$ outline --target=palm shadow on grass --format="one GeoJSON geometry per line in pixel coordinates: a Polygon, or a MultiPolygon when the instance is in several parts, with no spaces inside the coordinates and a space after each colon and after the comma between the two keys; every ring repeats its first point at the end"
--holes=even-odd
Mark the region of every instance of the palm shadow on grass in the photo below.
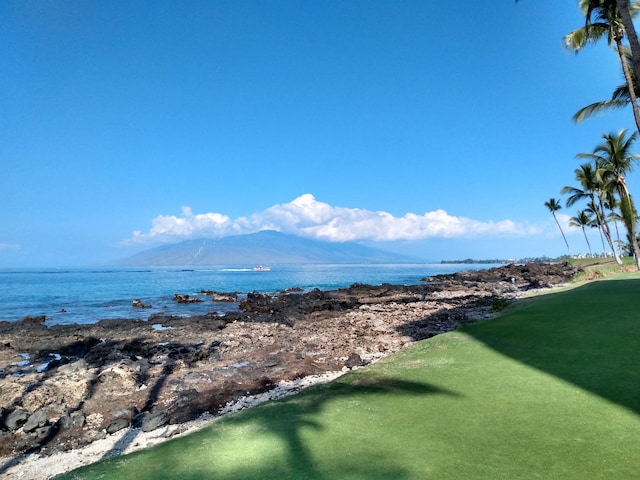
{"type": "MultiPolygon", "coordinates": [[[[176,442],[168,442],[153,449],[85,468],[63,478],[123,478],[119,469],[120,462],[128,473],[135,471],[138,479],[188,478],[193,479],[276,479],[289,478],[320,479],[337,478],[358,480],[367,479],[407,479],[413,474],[396,459],[379,450],[373,458],[358,448],[355,458],[349,456],[337,445],[332,449],[317,451],[318,442],[309,441],[310,436],[333,440],[330,416],[335,401],[352,399],[369,405],[379,396],[400,397],[434,395],[445,395],[454,401],[460,394],[428,383],[407,381],[390,375],[381,377],[364,372],[344,377],[326,386],[314,387],[294,397],[262,405],[229,417],[176,442]],[[236,441],[231,432],[242,432],[250,429],[251,435],[239,435],[238,446],[247,438],[261,437],[264,443],[279,442],[281,454],[263,455],[254,450],[248,457],[241,451],[236,458],[227,459],[223,469],[219,441],[236,441]],[[203,452],[198,462],[191,461],[200,448],[203,452]]],[[[640,317],[637,300],[640,296],[640,279],[595,282],[570,290],[523,301],[499,318],[466,327],[462,331],[502,354],[624,407],[640,415],[640,317]]],[[[361,442],[367,442],[384,431],[375,431],[373,424],[361,442]]],[[[233,448],[226,448],[227,455],[235,455],[233,448]]]]}
{"type": "MultiPolygon", "coordinates": [[[[258,406],[224,418],[221,425],[216,422],[212,426],[194,433],[175,443],[170,441],[153,449],[132,454],[130,458],[141,465],[154,465],[153,470],[137,473],[137,479],[155,479],[188,478],[193,480],[216,479],[294,479],[317,480],[336,478],[327,472],[327,454],[334,465],[329,468],[340,472],[340,478],[357,479],[389,479],[400,480],[409,476],[402,465],[395,463],[393,458],[384,458],[384,452],[377,452],[375,460],[360,452],[343,452],[339,444],[333,445],[334,455],[310,450],[304,438],[304,432],[312,431],[316,434],[331,436],[330,428],[319,421],[333,402],[343,399],[360,400],[364,397],[386,395],[406,396],[443,395],[458,397],[456,393],[426,383],[409,381],[388,377],[359,377],[353,381],[344,377],[328,385],[312,387],[297,395],[258,406]],[[208,464],[184,462],[185,457],[201,448],[208,448],[222,427],[227,427],[236,432],[249,428],[258,435],[264,435],[267,440],[279,442],[283,451],[283,461],[275,463],[269,460],[267,455],[259,461],[241,463],[242,454],[232,467],[226,466],[226,472],[216,464],[216,451],[209,455],[211,460],[208,464]]],[[[118,467],[120,460],[114,458],[108,462],[91,465],[61,478],[119,478],[118,467]]],[[[368,435],[384,435],[372,429],[361,441],[366,442],[371,440],[368,435]]],[[[129,468],[125,459],[122,465],[129,468]]]]}
{"type": "MultiPolygon", "coordinates": [[[[327,402],[346,397],[360,398],[370,395],[422,395],[445,394],[451,396],[458,396],[451,392],[429,384],[402,380],[395,378],[377,378],[365,378],[353,383],[339,380],[330,386],[321,394],[312,394],[287,402],[280,407],[281,411],[269,416],[257,414],[244,417],[239,421],[253,421],[264,422],[272,434],[285,441],[287,447],[288,463],[293,471],[300,472],[308,472],[308,476],[302,476],[298,478],[325,478],[318,472],[314,471],[313,455],[305,445],[300,436],[300,431],[304,428],[310,428],[316,430],[323,430],[323,426],[312,419],[321,413],[327,402]]],[[[398,465],[395,470],[384,472],[377,471],[376,477],[364,477],[360,478],[393,478],[400,479],[405,477],[398,465]]],[[[364,461],[358,470],[360,474],[364,475],[363,466],[370,462],[364,461]]],[[[363,438],[363,443],[368,440],[363,438]]],[[[372,475],[373,471],[367,474],[372,475]]]]}
{"type": "Polygon", "coordinates": [[[493,349],[522,363],[536,368],[640,414],[640,296],[640,280],[627,279],[592,282],[568,291],[548,294],[525,302],[520,308],[492,321],[468,327],[463,330],[493,349]]]}

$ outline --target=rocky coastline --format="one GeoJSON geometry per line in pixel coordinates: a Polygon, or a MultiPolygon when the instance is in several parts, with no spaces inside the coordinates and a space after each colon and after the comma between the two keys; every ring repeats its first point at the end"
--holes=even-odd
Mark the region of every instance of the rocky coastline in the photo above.
{"type": "MultiPolygon", "coordinates": [[[[113,435],[128,438],[123,432],[152,432],[163,428],[165,438],[185,430],[182,426],[204,415],[216,416],[249,395],[272,391],[284,382],[364,366],[409,344],[492,316],[510,300],[532,291],[566,283],[578,272],[568,263],[515,265],[425,278],[420,285],[353,285],[345,289],[303,292],[294,288],[272,295],[250,292],[239,303],[239,311],[220,316],[215,313],[187,318],[153,314],[148,320],[104,320],[92,325],[48,325],[39,318],[26,318],[20,322],[0,322],[0,477],[13,471],[27,455],[42,457],[82,448],[113,435]]],[[[213,297],[238,302],[236,292],[208,292],[213,297]]]]}

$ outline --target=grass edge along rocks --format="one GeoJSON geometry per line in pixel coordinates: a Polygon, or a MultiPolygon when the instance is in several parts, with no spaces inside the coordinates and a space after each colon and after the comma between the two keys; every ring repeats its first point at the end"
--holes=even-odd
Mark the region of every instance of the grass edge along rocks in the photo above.
{"type": "Polygon", "coordinates": [[[315,387],[289,399],[272,402],[220,419],[199,432],[132,455],[86,467],[63,478],[346,478],[388,478],[489,479],[538,478],[589,479],[633,478],[640,469],[640,456],[636,455],[640,436],[640,368],[640,325],[634,300],[640,293],[638,274],[626,274],[531,299],[495,319],[421,341],[371,366],[346,375],[328,385],[315,387]]]}

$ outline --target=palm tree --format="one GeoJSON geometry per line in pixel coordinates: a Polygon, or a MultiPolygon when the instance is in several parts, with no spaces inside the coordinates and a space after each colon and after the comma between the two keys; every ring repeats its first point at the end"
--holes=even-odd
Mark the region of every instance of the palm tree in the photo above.
{"type": "Polygon", "coordinates": [[[640,9],[640,2],[625,0],[581,0],[579,5],[585,15],[588,25],[590,22],[590,18],[593,10],[599,9],[615,12],[620,24],[621,24],[624,32],[627,36],[632,54],[628,59],[633,65],[633,70],[636,78],[640,78],[640,45],[632,18],[637,14],[640,9]]]}
{"type": "MultiPolygon", "coordinates": [[[[616,230],[616,236],[617,240],[616,241],[618,248],[619,255],[623,256],[623,247],[625,244],[621,241],[618,225],[618,223],[623,221],[622,217],[616,212],[612,211],[608,215],[609,220],[613,222],[616,230]]],[[[625,249],[628,250],[628,245],[625,249]]]]}
{"type": "Polygon", "coordinates": [[[591,246],[586,233],[585,227],[593,225],[593,219],[583,210],[579,210],[575,217],[571,217],[569,224],[571,226],[576,226],[581,228],[587,244],[588,245],[589,253],[590,257],[593,257],[591,246]]]}
{"type": "Polygon", "coordinates": [[[614,224],[616,235],[616,243],[618,247],[618,254],[622,257],[622,242],[620,238],[620,234],[618,226],[619,222],[622,222],[623,220],[621,216],[616,210],[617,207],[619,207],[619,203],[616,198],[613,190],[609,189],[604,192],[603,205],[609,212],[606,218],[614,224]]]}
{"type": "MultiPolygon", "coordinates": [[[[561,195],[569,194],[566,204],[568,208],[582,199],[593,200],[597,191],[600,189],[601,181],[598,171],[589,163],[583,163],[578,169],[574,170],[575,176],[582,189],[576,187],[566,186],[561,189],[561,195]]],[[[599,216],[598,219],[597,217],[598,223],[601,223],[599,216]]]]}
{"type": "Polygon", "coordinates": [[[563,238],[568,251],[569,256],[571,256],[571,252],[566,237],[556,216],[555,212],[561,209],[562,207],[558,200],[552,198],[543,204],[548,208],[552,215],[560,231],[563,238]]]}
{"type": "MultiPolygon", "coordinates": [[[[593,103],[579,110],[574,114],[573,119],[576,123],[581,123],[585,120],[591,117],[610,110],[615,110],[623,108],[630,104],[631,100],[628,85],[625,83],[615,88],[610,99],[593,103]]],[[[640,89],[635,72],[631,71],[631,75],[636,97],[640,96],[640,89]]],[[[632,62],[631,51],[625,47],[624,54],[628,62],[632,62]]]]}
{"type": "MultiPolygon", "coordinates": [[[[597,215],[597,206],[594,202],[590,201],[585,209],[586,214],[593,219],[591,226],[593,228],[597,228],[600,235],[602,246],[602,256],[604,257],[606,253],[605,241],[605,237],[603,233],[603,229],[601,225],[599,225],[595,218],[597,215]]],[[[620,256],[616,253],[616,262],[621,265],[622,262],[620,256]]],[[[616,252],[615,248],[613,252],[616,252]]]]}
{"type": "MultiPolygon", "coordinates": [[[[637,128],[640,132],[640,113],[634,88],[633,81],[627,60],[624,54],[624,47],[622,43],[625,31],[620,14],[615,0],[580,0],[579,6],[586,19],[585,25],[564,36],[565,47],[578,52],[586,45],[590,43],[596,43],[606,36],[608,45],[615,44],[627,86],[637,128]]],[[[638,2],[633,1],[628,7],[627,12],[634,13],[638,8],[638,2]]]]}
{"type": "Polygon", "coordinates": [[[619,11],[621,20],[628,38],[632,54],[633,54],[632,61],[636,78],[640,78],[640,44],[638,41],[637,34],[632,19],[634,11],[637,11],[637,5],[634,1],[630,6],[628,0],[615,0],[619,11]]]}
{"type": "MultiPolygon", "coordinates": [[[[582,188],[566,186],[561,189],[561,193],[570,195],[566,202],[567,207],[570,207],[580,200],[588,200],[588,209],[593,215],[602,236],[604,236],[613,252],[616,262],[621,265],[622,261],[615,248],[604,212],[602,197],[603,183],[601,176],[602,171],[597,166],[595,167],[590,163],[585,163],[575,170],[576,179],[582,188]]],[[[603,255],[605,249],[603,244],[603,255]]]]}
{"type": "Polygon", "coordinates": [[[631,153],[631,147],[638,136],[635,132],[627,138],[627,130],[623,129],[616,133],[607,134],[603,135],[604,141],[596,147],[592,154],[579,154],[577,158],[590,158],[603,169],[603,179],[610,188],[614,188],[618,194],[621,215],[631,242],[632,250],[636,260],[636,266],[640,271],[640,249],[636,236],[637,213],[624,176],[631,171],[635,162],[640,159],[640,155],[631,153]]]}

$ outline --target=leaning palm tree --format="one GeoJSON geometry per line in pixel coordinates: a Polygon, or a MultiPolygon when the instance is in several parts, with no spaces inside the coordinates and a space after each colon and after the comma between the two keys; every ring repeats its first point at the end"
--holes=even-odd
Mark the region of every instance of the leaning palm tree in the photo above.
{"type": "MultiPolygon", "coordinates": [[[[608,45],[614,43],[622,68],[629,94],[637,129],[640,131],[640,113],[630,68],[624,53],[624,47],[622,43],[625,32],[624,26],[615,0],[580,0],[579,5],[586,19],[585,25],[565,35],[564,40],[565,46],[573,51],[578,52],[588,44],[597,42],[606,37],[608,45]]],[[[632,1],[628,6],[628,10],[632,16],[640,9],[638,2],[632,1]]]]}
{"type": "MultiPolygon", "coordinates": [[[[585,120],[604,112],[621,109],[631,104],[631,98],[627,84],[625,83],[615,88],[610,99],[593,103],[582,108],[573,115],[573,120],[577,123],[581,123],[585,120]]],[[[635,72],[631,71],[632,83],[634,87],[636,97],[640,97],[640,87],[635,72]]],[[[631,51],[626,46],[623,50],[628,63],[632,61],[631,51]]]]}
{"type": "Polygon", "coordinates": [[[558,200],[552,198],[543,204],[548,208],[552,215],[560,231],[563,238],[568,251],[569,256],[571,256],[571,252],[566,237],[556,216],[555,212],[561,209],[562,207],[558,200]]]}
{"type": "MultiPolygon", "coordinates": [[[[586,23],[583,31],[576,30],[565,36],[565,45],[577,52],[587,43],[596,42],[603,36],[606,30],[609,44],[611,44],[611,39],[615,40],[623,71],[632,96],[637,96],[632,87],[630,72],[634,72],[636,78],[640,78],[640,45],[632,18],[637,15],[640,10],[640,2],[633,0],[579,0],[579,6],[586,18],[586,23]],[[621,53],[622,39],[626,33],[628,39],[632,55],[625,61],[621,53]],[[592,19],[595,11],[595,17],[605,22],[596,22],[601,28],[594,31],[590,28],[593,26],[592,19]],[[629,68],[630,62],[634,68],[629,68]]],[[[637,126],[640,132],[640,115],[637,109],[637,102],[633,99],[634,116],[637,126]]]]}
{"type": "MultiPolygon", "coordinates": [[[[599,225],[595,218],[597,215],[598,206],[594,202],[590,201],[584,211],[592,220],[591,228],[597,228],[600,236],[602,247],[602,256],[604,257],[606,253],[605,241],[605,237],[603,233],[603,229],[601,225],[599,225]]],[[[620,265],[622,262],[620,256],[616,253],[616,260],[620,265]]],[[[616,251],[612,245],[613,250],[615,253],[616,251]]]]}
{"type": "Polygon", "coordinates": [[[637,79],[640,78],[640,45],[632,19],[634,7],[634,2],[629,3],[629,0],[615,0],[620,14],[620,18],[625,30],[630,45],[631,51],[633,55],[632,60],[633,68],[637,79]]]}
{"type": "MultiPolygon", "coordinates": [[[[582,188],[566,186],[561,189],[561,194],[570,196],[569,197],[566,202],[567,207],[569,207],[581,200],[594,200],[596,194],[600,189],[602,182],[598,169],[593,167],[592,163],[583,163],[579,168],[574,170],[576,179],[582,188]]],[[[599,215],[597,219],[598,223],[602,223],[599,215]]]]}
{"type": "MultiPolygon", "coordinates": [[[[607,220],[604,211],[602,197],[603,184],[602,175],[602,169],[595,167],[590,163],[585,163],[575,170],[576,179],[582,188],[566,186],[561,189],[561,194],[569,196],[566,202],[567,207],[571,207],[577,202],[581,200],[588,200],[588,209],[593,215],[602,237],[606,238],[608,244],[613,251],[616,262],[621,265],[622,261],[615,248],[607,220]]],[[[603,244],[603,254],[605,249],[603,244]]]]}
{"type": "Polygon", "coordinates": [[[631,242],[632,251],[636,260],[636,266],[640,271],[640,249],[636,235],[637,213],[624,176],[631,171],[635,162],[640,159],[640,155],[631,153],[631,147],[637,137],[636,133],[627,136],[627,130],[623,129],[616,133],[607,134],[603,135],[604,141],[596,147],[592,154],[579,154],[578,158],[590,158],[603,169],[603,179],[607,185],[616,190],[618,194],[621,215],[631,242]]]}
{"type": "Polygon", "coordinates": [[[623,224],[623,219],[621,215],[615,210],[619,207],[619,203],[612,189],[610,188],[604,191],[603,200],[603,204],[604,208],[608,210],[607,220],[613,223],[615,229],[616,235],[616,244],[618,248],[618,254],[622,257],[622,242],[620,238],[620,234],[618,224],[622,222],[623,224]]]}
{"type": "Polygon", "coordinates": [[[616,230],[616,239],[617,237],[616,243],[618,247],[618,251],[619,255],[623,256],[623,246],[626,244],[621,240],[618,225],[619,223],[623,223],[622,217],[616,212],[613,211],[609,213],[608,218],[614,225],[616,230]]]}
{"type": "Polygon", "coordinates": [[[592,249],[586,233],[585,227],[593,225],[593,219],[583,210],[579,210],[575,217],[571,217],[569,221],[569,225],[579,227],[582,229],[589,251],[589,256],[593,257],[592,249]]]}

